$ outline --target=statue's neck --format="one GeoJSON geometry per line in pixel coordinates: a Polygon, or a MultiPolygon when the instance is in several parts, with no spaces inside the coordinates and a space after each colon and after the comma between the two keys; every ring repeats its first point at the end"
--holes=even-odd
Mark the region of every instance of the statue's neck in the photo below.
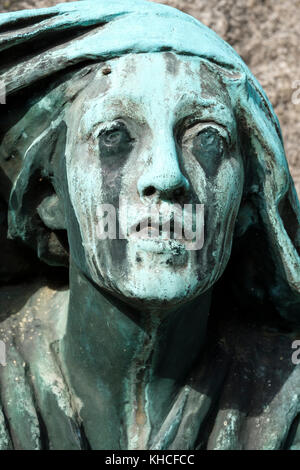
{"type": "Polygon", "coordinates": [[[78,399],[81,417],[89,429],[85,429],[89,439],[94,439],[93,448],[147,448],[149,442],[158,430],[193,364],[199,356],[205,338],[207,318],[210,304],[210,293],[204,295],[189,304],[168,313],[156,310],[140,312],[102,292],[83,276],[73,264],[71,264],[70,281],[70,300],[67,327],[63,345],[64,361],[70,383],[78,399]]]}

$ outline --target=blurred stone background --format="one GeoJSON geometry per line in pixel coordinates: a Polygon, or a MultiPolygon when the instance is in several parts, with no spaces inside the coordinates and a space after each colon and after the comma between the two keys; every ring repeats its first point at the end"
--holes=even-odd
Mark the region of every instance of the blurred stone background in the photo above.
{"type": "MultiPolygon", "coordinates": [[[[300,0],[160,0],[160,3],[164,3],[177,8],[192,15],[214,30],[234,47],[260,81],[273,105],[280,121],[285,142],[286,151],[292,173],[300,197],[300,155],[298,150],[300,141],[300,0]]],[[[61,2],[53,0],[0,0],[0,12],[14,11],[26,8],[40,8],[54,5],[61,2]]]]}

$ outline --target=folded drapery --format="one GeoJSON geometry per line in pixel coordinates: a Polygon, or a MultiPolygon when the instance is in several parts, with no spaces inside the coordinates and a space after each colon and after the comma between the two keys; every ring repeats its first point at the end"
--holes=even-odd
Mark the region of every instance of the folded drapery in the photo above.
{"type": "MultiPolygon", "coordinates": [[[[125,54],[170,51],[174,53],[201,57],[218,68],[230,96],[240,130],[247,139],[247,146],[244,150],[247,162],[247,174],[244,200],[254,206],[259,214],[260,234],[265,237],[269,252],[266,256],[270,257],[274,272],[272,281],[265,283],[264,276],[257,282],[282,316],[295,321],[299,320],[300,263],[299,254],[300,240],[299,227],[300,213],[299,204],[285,156],[279,123],[270,103],[258,82],[235,51],[211,30],[195,19],[171,7],[141,0],[113,0],[109,2],[94,0],[60,4],[51,8],[2,14],[0,18],[0,78],[5,84],[7,95],[7,106],[1,108],[5,120],[5,112],[10,109],[10,99],[17,92],[35,86],[43,80],[48,83],[55,80],[58,72],[63,73],[75,66],[80,68],[89,63],[115,58],[125,54]]],[[[18,185],[13,189],[10,208],[10,232],[13,237],[18,235],[17,221],[22,202],[22,191],[26,189],[26,182],[28,167],[24,166],[18,178],[18,185]],[[12,196],[18,190],[18,199],[12,196]]],[[[253,278],[243,284],[251,291],[253,278]]],[[[247,221],[241,231],[247,231],[251,222],[247,221]]],[[[251,256],[251,249],[249,245],[247,257],[251,256]]],[[[251,274],[244,272],[243,280],[251,274]]]]}

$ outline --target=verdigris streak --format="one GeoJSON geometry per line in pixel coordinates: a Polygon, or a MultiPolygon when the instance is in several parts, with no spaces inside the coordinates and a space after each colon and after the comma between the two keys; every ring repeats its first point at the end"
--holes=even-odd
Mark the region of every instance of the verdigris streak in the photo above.
{"type": "Polygon", "coordinates": [[[214,33],[193,18],[165,5],[138,0],[94,0],[63,4],[40,10],[30,10],[0,15],[0,80],[7,90],[6,105],[1,106],[0,190],[2,260],[1,281],[0,339],[6,344],[6,366],[0,366],[0,449],[300,449],[300,368],[292,360],[292,344],[299,336],[300,314],[299,204],[286,160],[279,123],[262,88],[235,51],[214,33]],[[163,218],[173,205],[200,204],[205,206],[204,245],[198,250],[188,250],[186,241],[160,237],[144,241],[130,234],[121,239],[100,238],[97,230],[100,206],[107,203],[117,208],[120,200],[127,204],[129,225],[137,227],[146,220],[149,207],[157,205],[163,218]]]}

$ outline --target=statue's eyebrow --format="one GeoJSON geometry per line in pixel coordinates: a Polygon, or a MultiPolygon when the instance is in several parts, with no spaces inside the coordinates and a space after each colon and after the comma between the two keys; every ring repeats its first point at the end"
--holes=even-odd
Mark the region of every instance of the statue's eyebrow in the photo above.
{"type": "Polygon", "coordinates": [[[129,118],[137,120],[143,125],[145,122],[140,104],[136,102],[130,95],[120,97],[120,94],[113,95],[105,96],[93,104],[93,106],[89,107],[82,118],[82,122],[85,126],[88,132],[92,132],[98,126],[107,121],[120,118],[124,113],[129,118]]]}
{"type": "Polygon", "coordinates": [[[230,136],[235,127],[235,120],[233,110],[226,105],[215,98],[205,99],[196,97],[198,98],[191,101],[192,100],[185,100],[185,102],[178,102],[178,106],[175,114],[176,126],[179,126],[186,122],[190,121],[189,125],[195,122],[214,122],[224,128],[230,136]]]}

